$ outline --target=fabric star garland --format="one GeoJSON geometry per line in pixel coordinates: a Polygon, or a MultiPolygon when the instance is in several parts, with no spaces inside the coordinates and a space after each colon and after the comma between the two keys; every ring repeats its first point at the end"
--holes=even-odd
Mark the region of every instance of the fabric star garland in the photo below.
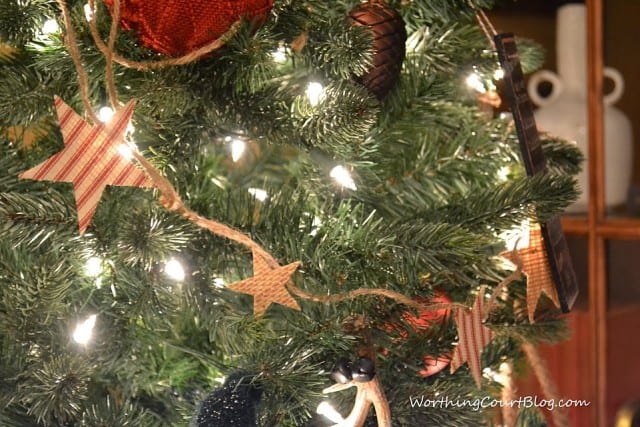
{"type": "Polygon", "coordinates": [[[132,115],[135,104],[134,100],[129,101],[125,106],[117,111],[109,123],[89,124],[58,97],[55,97],[55,105],[65,148],[42,163],[20,174],[19,178],[45,181],[68,182],[73,183],[78,215],[79,233],[84,234],[94,214],[106,185],[141,187],[154,187],[153,182],[121,151],[125,147],[124,136],[132,115]]]}
{"type": "Polygon", "coordinates": [[[493,339],[494,333],[483,324],[484,314],[484,310],[483,303],[486,286],[482,286],[475,300],[471,311],[463,309],[457,309],[455,313],[455,318],[458,334],[458,344],[455,348],[452,356],[450,373],[455,372],[462,364],[467,363],[478,388],[481,388],[482,371],[480,355],[485,346],[493,339]]]}
{"type": "Polygon", "coordinates": [[[227,287],[234,291],[254,296],[254,316],[261,317],[272,303],[277,303],[296,310],[302,310],[297,302],[289,293],[286,288],[286,284],[300,264],[300,262],[295,262],[282,267],[278,267],[272,269],[260,254],[253,250],[253,265],[254,275],[252,277],[233,284],[227,287]]]}
{"type": "MultiPolygon", "coordinates": [[[[527,310],[530,323],[535,323],[535,313],[537,305],[542,293],[547,295],[556,307],[560,308],[560,303],[549,264],[539,224],[530,225],[529,232],[529,246],[517,250],[522,266],[522,271],[527,277],[527,310]]],[[[511,253],[504,253],[501,255],[515,264],[516,261],[511,253]]]]}

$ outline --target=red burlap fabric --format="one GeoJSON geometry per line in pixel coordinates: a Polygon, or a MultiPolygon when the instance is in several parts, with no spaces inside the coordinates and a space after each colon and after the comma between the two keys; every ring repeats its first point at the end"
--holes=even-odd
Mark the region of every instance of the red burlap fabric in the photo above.
{"type": "MultiPolygon", "coordinates": [[[[262,21],[269,12],[273,4],[273,0],[120,0],[121,17],[120,22],[125,29],[134,31],[143,45],[156,51],[174,57],[185,55],[217,39],[229,29],[231,25],[239,19],[245,17],[250,20],[256,19],[262,21]]],[[[111,11],[114,0],[104,0],[111,11]]]]}

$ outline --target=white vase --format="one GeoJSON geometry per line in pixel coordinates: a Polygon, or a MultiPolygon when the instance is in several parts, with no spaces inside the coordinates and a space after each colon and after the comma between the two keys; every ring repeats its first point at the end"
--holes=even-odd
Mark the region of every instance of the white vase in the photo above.
{"type": "MultiPolygon", "coordinates": [[[[558,74],[545,70],[540,71],[531,76],[528,85],[528,92],[532,101],[540,107],[535,113],[536,122],[539,130],[576,143],[586,158],[582,171],[578,176],[578,182],[581,192],[579,199],[566,210],[570,213],[581,213],[587,211],[589,190],[588,173],[588,123],[587,88],[586,10],[584,4],[568,4],[558,8],[556,26],[557,69],[558,74]],[[553,88],[547,97],[540,97],[537,86],[544,81],[551,83],[553,88]]],[[[625,203],[631,178],[633,164],[632,149],[632,130],[630,121],[622,112],[612,106],[621,96],[624,90],[624,80],[618,71],[606,66],[603,71],[605,76],[613,81],[614,87],[610,93],[604,96],[604,124],[605,206],[610,209],[625,203]]]]}

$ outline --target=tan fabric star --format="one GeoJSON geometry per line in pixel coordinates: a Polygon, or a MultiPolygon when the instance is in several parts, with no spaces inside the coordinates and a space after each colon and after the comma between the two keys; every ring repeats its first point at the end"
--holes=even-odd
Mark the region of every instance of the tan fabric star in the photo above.
{"type": "MultiPolygon", "coordinates": [[[[522,271],[527,277],[527,306],[529,321],[534,324],[535,316],[535,311],[542,292],[549,297],[556,307],[560,308],[560,304],[554,281],[549,264],[546,251],[539,224],[531,224],[529,231],[529,246],[521,249],[517,250],[522,266],[522,271]]],[[[517,265],[518,260],[514,258],[513,253],[509,252],[501,255],[517,265]]]]}
{"type": "Polygon", "coordinates": [[[254,316],[261,317],[272,303],[277,303],[290,308],[297,310],[301,309],[297,302],[289,293],[286,288],[286,284],[300,264],[300,262],[295,262],[282,267],[272,269],[260,255],[253,251],[253,267],[254,273],[253,277],[232,284],[228,288],[234,291],[254,296],[254,316]]]}

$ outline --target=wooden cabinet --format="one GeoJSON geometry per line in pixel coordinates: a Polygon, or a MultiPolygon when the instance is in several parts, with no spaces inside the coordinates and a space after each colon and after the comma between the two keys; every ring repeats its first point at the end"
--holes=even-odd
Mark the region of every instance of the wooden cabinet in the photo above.
{"type": "MultiPolygon", "coordinates": [[[[632,80],[640,77],[640,60],[637,54],[638,34],[637,20],[640,15],[640,3],[628,0],[586,0],[587,14],[589,150],[588,154],[589,190],[588,212],[583,215],[563,217],[563,224],[570,246],[581,288],[581,294],[573,312],[566,316],[573,333],[570,341],[541,349],[562,397],[572,399],[585,399],[592,403],[586,408],[570,409],[571,426],[616,427],[616,416],[624,405],[640,398],[640,218],[635,208],[612,213],[605,210],[604,171],[603,77],[604,63],[618,67],[628,81],[625,95],[620,107],[632,121],[635,133],[634,138],[635,164],[633,185],[637,187],[640,180],[640,83],[632,80]]],[[[524,0],[516,2],[504,9],[497,8],[490,16],[499,31],[512,31],[518,35],[536,40],[547,48],[546,69],[554,69],[555,8],[560,2],[544,2],[524,0]]],[[[520,393],[532,392],[531,385],[523,382],[520,393]]]]}

